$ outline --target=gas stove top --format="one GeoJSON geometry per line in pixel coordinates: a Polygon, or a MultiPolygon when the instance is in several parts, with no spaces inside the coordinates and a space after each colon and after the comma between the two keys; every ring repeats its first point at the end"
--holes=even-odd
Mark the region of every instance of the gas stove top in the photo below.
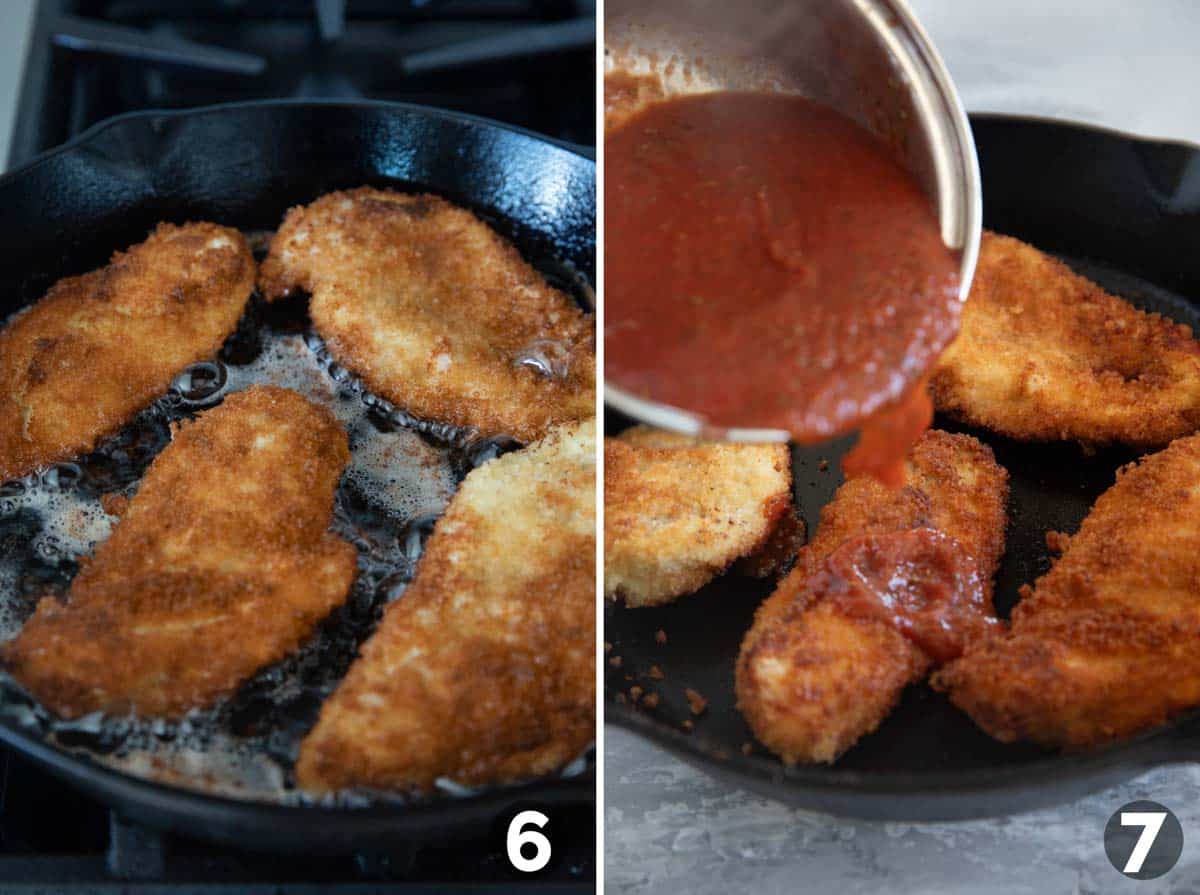
{"type": "Polygon", "coordinates": [[[425,104],[471,113],[526,127],[563,141],[591,146],[595,143],[594,0],[214,0],[113,0],[109,2],[41,0],[37,9],[9,156],[11,168],[112,115],[139,109],[180,108],[262,98],[337,99],[367,98],[425,104]]]}
{"type": "MultiPolygon", "coordinates": [[[[421,103],[475,114],[514,124],[590,149],[595,144],[594,3],[589,0],[307,0],[113,0],[109,2],[39,0],[8,159],[11,169],[112,115],[149,108],[181,108],[263,98],[371,99],[421,103]]],[[[388,853],[326,856],[260,854],[219,847],[132,824],[15,755],[0,748],[0,892],[11,884],[42,890],[116,893],[135,883],[139,892],[463,891],[482,884],[489,891],[592,891],[595,877],[595,806],[555,809],[556,861],[535,879],[521,878],[506,860],[502,833],[450,843],[397,844],[388,853]]]]}

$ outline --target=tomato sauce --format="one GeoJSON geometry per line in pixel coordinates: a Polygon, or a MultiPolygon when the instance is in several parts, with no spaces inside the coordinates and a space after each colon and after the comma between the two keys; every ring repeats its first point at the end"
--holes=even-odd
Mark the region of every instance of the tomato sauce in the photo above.
{"type": "Polygon", "coordinates": [[[911,641],[935,662],[944,663],[960,656],[968,642],[985,635],[988,630],[1001,624],[994,616],[990,596],[975,561],[955,539],[932,528],[920,528],[894,533],[850,539],[833,552],[810,581],[814,600],[831,599],[844,615],[886,622],[911,641]]]}
{"type": "Polygon", "coordinates": [[[869,424],[847,466],[898,485],[901,459],[932,416],[921,378],[958,329],[958,257],[942,243],[937,216],[916,181],[874,136],[837,113],[811,101],[787,94],[718,92],[677,97],[653,103],[625,117],[606,134],[605,323],[606,378],[633,394],[696,413],[713,426],[787,429],[798,442],[819,442],[869,424]]]}

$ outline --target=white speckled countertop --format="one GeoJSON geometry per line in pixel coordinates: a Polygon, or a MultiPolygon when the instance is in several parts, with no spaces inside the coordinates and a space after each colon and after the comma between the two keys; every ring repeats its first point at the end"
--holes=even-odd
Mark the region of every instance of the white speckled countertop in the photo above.
{"type": "MultiPolygon", "coordinates": [[[[1063,807],[997,820],[921,825],[847,821],[795,810],[722,785],[627,732],[609,726],[605,733],[605,889],[612,893],[686,892],[701,895],[747,891],[760,895],[780,893],[1013,895],[1017,893],[1200,893],[1200,765],[1167,767],[1063,807]],[[1184,853],[1176,868],[1159,880],[1139,882],[1123,878],[1110,866],[1103,849],[1103,829],[1113,810],[1139,797],[1163,802],[1178,815],[1185,833],[1184,853]]],[[[1033,114],[1092,123],[1158,137],[1200,141],[1200,0],[909,0],[950,66],[968,110],[1033,114]]]]}
{"type": "Polygon", "coordinates": [[[681,893],[713,895],[746,891],[761,895],[889,893],[893,895],[1037,895],[1044,893],[1172,893],[1178,895],[1200,894],[1200,766],[1164,768],[1066,806],[1002,819],[938,824],[909,824],[851,821],[793,809],[723,785],[625,731],[608,726],[605,735],[605,890],[609,893],[681,893]],[[1105,857],[1102,832],[1112,813],[1122,805],[1142,797],[1161,802],[1176,812],[1185,832],[1184,854],[1175,868],[1159,880],[1141,882],[1120,877],[1105,857]]]}

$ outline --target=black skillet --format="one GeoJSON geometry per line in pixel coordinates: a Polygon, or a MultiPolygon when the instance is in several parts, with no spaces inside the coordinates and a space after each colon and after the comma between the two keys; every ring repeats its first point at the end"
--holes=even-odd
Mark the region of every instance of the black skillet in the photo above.
{"type": "MultiPolygon", "coordinates": [[[[676,604],[648,611],[605,606],[605,640],[612,645],[606,675],[606,720],[625,726],[724,781],[805,808],[867,819],[925,821],[1003,815],[1067,801],[1155,766],[1200,758],[1200,717],[1193,715],[1137,739],[1086,754],[1055,754],[1024,745],[1001,745],[980,732],[968,718],[924,685],[911,687],[889,719],[831,766],[786,768],[756,743],[734,704],[734,664],[740,640],[769,587],[729,575],[676,604]],[[710,700],[689,734],[681,725],[692,718],[683,689],[690,686],[710,700]],[[660,697],[654,710],[634,705],[628,691],[636,685],[660,697]],[[647,677],[653,664],[663,672],[662,680],[647,677]]],[[[1200,149],[1050,121],[980,115],[972,120],[982,170],[985,225],[1062,256],[1073,267],[1140,307],[1164,313],[1200,331],[1200,149]]],[[[1008,548],[997,580],[996,607],[1006,615],[1017,601],[1017,588],[1047,570],[1046,530],[1074,531],[1096,497],[1112,484],[1116,467],[1134,458],[1134,452],[1113,448],[1087,456],[1074,444],[1024,445],[976,430],[1012,475],[1008,548]]],[[[792,452],[796,497],[812,532],[820,511],[841,480],[838,464],[844,445],[792,452]]],[[[629,424],[608,413],[609,435],[629,424]]],[[[957,428],[940,418],[935,425],[957,428]]]]}
{"type": "MultiPolygon", "coordinates": [[[[523,131],[470,116],[399,104],[256,102],[176,112],[133,113],[110,120],[0,179],[5,250],[0,254],[0,319],[38,298],[57,279],[103,265],[114,250],[142,240],[157,222],[205,219],[247,230],[274,229],[289,206],[310,201],[326,191],[366,184],[437,193],[480,214],[516,243],[528,261],[553,273],[565,261],[590,280],[594,279],[595,164],[576,151],[523,131]]],[[[250,848],[342,852],[381,849],[456,835],[476,835],[518,804],[562,805],[594,802],[594,768],[570,779],[549,779],[464,797],[444,797],[402,806],[378,804],[358,809],[277,806],[213,797],[140,780],[54,747],[16,727],[0,721],[0,741],[114,807],[127,818],[162,829],[250,848]]]]}

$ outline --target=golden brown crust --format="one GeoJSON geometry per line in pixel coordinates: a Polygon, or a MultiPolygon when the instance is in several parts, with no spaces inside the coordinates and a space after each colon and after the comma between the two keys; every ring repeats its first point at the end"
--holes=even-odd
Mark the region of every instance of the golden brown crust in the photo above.
{"type": "Polygon", "coordinates": [[[179,717],[194,708],[212,705],[259,669],[293,651],[347,594],[357,569],[355,548],[328,531],[337,481],[349,459],[346,436],[332,415],[294,392],[274,387],[258,387],[233,395],[195,421],[178,423],[172,443],[154,460],[112,534],[77,575],[65,605],[52,597],[43,598],[17,638],[3,647],[2,664],[45,706],[64,718],[96,711],[179,717]]]}
{"type": "Polygon", "coordinates": [[[985,232],[969,300],[964,307],[959,336],[941,356],[930,386],[937,409],[964,421],[1022,440],[1076,440],[1086,443],[1115,442],[1155,449],[1200,428],[1200,347],[1188,327],[1139,310],[1070,270],[1066,265],[1017,240],[985,232]]]}
{"type": "Polygon", "coordinates": [[[739,652],[736,684],[739,706],[760,741],[789,763],[831,761],[885,719],[905,686],[924,677],[932,661],[907,638],[883,622],[844,615],[828,600],[809,606],[808,580],[830,554],[849,538],[929,526],[954,537],[978,563],[988,588],[1003,551],[1008,487],[1006,471],[996,463],[991,450],[973,437],[930,430],[915,445],[905,463],[905,485],[895,492],[864,475],[844,483],[824,510],[814,539],[801,551],[794,569],[760,608],[739,652]]]}
{"type": "Polygon", "coordinates": [[[790,502],[776,521],[768,537],[756,551],[736,562],[732,570],[737,574],[758,579],[779,578],[789,570],[807,541],[807,526],[794,503],[790,502]]]}
{"type": "MultiPolygon", "coordinates": [[[[644,427],[633,427],[616,439],[605,439],[605,594],[632,607],[660,605],[701,588],[739,559],[761,552],[792,512],[790,459],[786,444],[761,445],[705,442],[644,427]]],[[[797,546],[795,538],[781,539],[778,549],[797,546]]]]}
{"type": "Polygon", "coordinates": [[[1014,611],[1011,632],[978,642],[936,676],[935,682],[987,732],[1001,741],[1028,740],[1048,746],[1080,747],[1098,745],[1162,723],[1184,709],[1200,704],[1200,475],[1200,435],[1174,441],[1170,447],[1120,471],[1116,483],[1098,499],[1076,535],[1054,539],[1063,552],[1050,570],[1028,589],[1014,611]]]}
{"type": "Polygon", "coordinates": [[[568,296],[554,289],[507,242],[469,212],[432,195],[412,195],[362,188],[325,195],[310,205],[291,209],[273,241],[259,278],[263,292],[271,300],[300,287],[311,294],[310,312],[315,325],[335,356],[378,393],[420,417],[476,429],[485,435],[507,434],[531,442],[557,423],[593,417],[595,368],[593,323],[568,296]],[[538,348],[565,376],[544,376],[520,360],[538,348]]]}
{"type": "Polygon", "coordinates": [[[161,224],[146,241],[114,255],[107,267],[57,282],[39,302],[9,321],[0,334],[0,482],[92,449],[100,438],[115,431],[167,389],[172,379],[188,365],[212,357],[235,327],[254,285],[254,261],[246,242],[238,231],[205,222],[181,225],[161,224]]]}
{"type": "Polygon", "coordinates": [[[595,659],[595,426],[588,421],[561,427],[536,444],[483,465],[469,473],[433,532],[409,590],[388,608],[379,627],[335,693],[324,704],[317,724],[303,742],[296,771],[301,786],[320,793],[348,788],[428,789],[442,776],[468,785],[507,782],[549,774],[580,755],[594,737],[595,659]]]}

